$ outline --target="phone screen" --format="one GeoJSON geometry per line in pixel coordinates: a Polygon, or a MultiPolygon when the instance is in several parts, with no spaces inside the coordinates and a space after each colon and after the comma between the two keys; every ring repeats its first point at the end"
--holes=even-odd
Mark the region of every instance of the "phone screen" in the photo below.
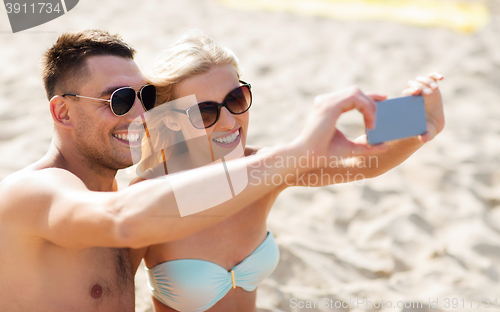
{"type": "Polygon", "coordinates": [[[421,135],[427,131],[426,126],[426,118],[424,100],[422,96],[408,96],[404,97],[396,98],[384,101],[376,102],[377,107],[376,112],[376,117],[375,128],[371,130],[367,129],[367,139],[369,144],[374,145],[393,140],[421,135]]]}

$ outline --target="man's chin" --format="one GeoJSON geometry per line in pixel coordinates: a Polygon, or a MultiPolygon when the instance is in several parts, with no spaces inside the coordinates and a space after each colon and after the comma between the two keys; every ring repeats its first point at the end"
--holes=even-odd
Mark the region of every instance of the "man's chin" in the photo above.
{"type": "Polygon", "coordinates": [[[142,157],[142,152],[140,147],[136,148],[131,148],[124,152],[120,158],[117,162],[119,165],[121,170],[132,166],[140,162],[142,157]]]}
{"type": "MultiPolygon", "coordinates": [[[[128,168],[136,164],[135,159],[131,154],[127,154],[129,155],[125,155],[119,156],[115,155],[114,159],[112,158],[109,160],[112,162],[108,162],[108,166],[116,170],[120,170],[128,168]]],[[[140,161],[140,155],[139,157],[138,155],[139,159],[140,161]]]]}

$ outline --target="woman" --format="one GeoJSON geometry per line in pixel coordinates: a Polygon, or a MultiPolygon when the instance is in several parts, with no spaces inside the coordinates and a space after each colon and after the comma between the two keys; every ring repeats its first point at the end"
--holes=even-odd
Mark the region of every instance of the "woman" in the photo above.
{"type": "MultiPolygon", "coordinates": [[[[150,136],[143,144],[143,160],[140,166],[141,173],[156,168],[163,168],[167,174],[202,166],[209,163],[248,155],[254,151],[245,148],[249,121],[249,109],[252,103],[251,86],[240,79],[240,71],[236,57],[228,50],[222,48],[199,31],[192,31],[163,53],[156,61],[150,80],[158,89],[158,102],[164,114],[154,122],[148,123],[150,136]],[[163,146],[162,152],[155,154],[149,146],[163,146]]],[[[279,261],[279,251],[272,235],[266,228],[266,220],[269,212],[278,195],[287,187],[302,184],[286,180],[273,191],[262,195],[239,212],[218,224],[194,235],[169,243],[151,246],[144,250],[144,258],[148,274],[148,279],[156,311],[255,311],[256,289],[260,282],[272,273],[279,261]]],[[[420,138],[422,142],[433,138],[442,128],[444,124],[441,99],[435,81],[441,78],[439,74],[412,80],[405,94],[425,94],[427,115],[433,119],[428,126],[428,132],[420,138]]],[[[354,158],[351,173],[363,170],[364,177],[372,177],[380,174],[399,164],[421,146],[421,142],[396,143],[381,156],[379,168],[356,169],[354,158]]],[[[331,175],[344,173],[348,168],[326,168],[331,175]]],[[[371,96],[371,100],[384,100],[384,96],[371,96]]],[[[329,179],[319,184],[325,185],[331,183],[329,179]]]]}

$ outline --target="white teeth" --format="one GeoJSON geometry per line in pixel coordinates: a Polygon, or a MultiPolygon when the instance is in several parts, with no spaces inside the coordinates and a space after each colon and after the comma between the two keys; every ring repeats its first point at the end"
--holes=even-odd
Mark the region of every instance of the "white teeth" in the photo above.
{"type": "Polygon", "coordinates": [[[119,139],[130,142],[134,142],[138,141],[139,137],[140,137],[139,134],[126,135],[118,134],[114,134],[113,136],[119,139]]]}
{"type": "Polygon", "coordinates": [[[214,139],[214,141],[219,143],[228,144],[233,143],[235,141],[239,134],[239,128],[236,132],[231,135],[227,136],[228,137],[214,139]]]}

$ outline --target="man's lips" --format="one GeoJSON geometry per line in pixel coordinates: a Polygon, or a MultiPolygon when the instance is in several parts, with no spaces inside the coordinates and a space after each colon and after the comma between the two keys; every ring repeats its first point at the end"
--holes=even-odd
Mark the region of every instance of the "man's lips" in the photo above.
{"type": "Polygon", "coordinates": [[[125,142],[132,145],[136,145],[140,144],[141,134],[138,132],[115,132],[114,134],[113,132],[113,137],[123,142],[125,142]]]}

